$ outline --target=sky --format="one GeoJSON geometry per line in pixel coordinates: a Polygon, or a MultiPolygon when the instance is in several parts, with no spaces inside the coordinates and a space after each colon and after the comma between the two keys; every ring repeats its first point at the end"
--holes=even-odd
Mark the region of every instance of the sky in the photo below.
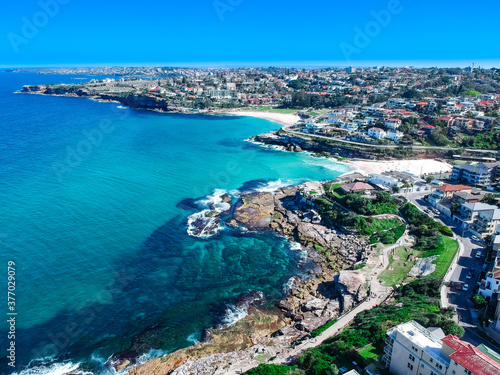
{"type": "Polygon", "coordinates": [[[3,0],[0,6],[0,67],[128,65],[211,66],[282,66],[305,65],[331,66],[394,65],[436,66],[467,66],[472,62],[485,67],[500,66],[500,44],[498,26],[500,3],[496,0],[486,0],[479,3],[460,0],[361,0],[357,1],[317,0],[184,0],[180,1],[162,0],[122,1],[106,0],[3,0]]]}

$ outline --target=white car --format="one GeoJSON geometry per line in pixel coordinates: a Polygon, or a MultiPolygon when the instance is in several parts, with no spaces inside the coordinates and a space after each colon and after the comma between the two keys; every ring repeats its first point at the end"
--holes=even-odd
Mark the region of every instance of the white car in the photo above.
{"type": "Polygon", "coordinates": [[[462,288],[463,291],[468,291],[469,287],[469,285],[468,284],[464,284],[462,288]]]}
{"type": "Polygon", "coordinates": [[[476,255],[474,256],[478,259],[480,259],[482,255],[481,251],[477,251],[476,255]]]}
{"type": "Polygon", "coordinates": [[[475,241],[479,241],[479,238],[476,236],[474,235],[470,238],[475,241]]]}

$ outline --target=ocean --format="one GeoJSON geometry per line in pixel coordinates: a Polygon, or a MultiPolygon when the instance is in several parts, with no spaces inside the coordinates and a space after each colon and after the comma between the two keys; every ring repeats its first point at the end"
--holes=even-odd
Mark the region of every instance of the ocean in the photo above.
{"type": "MultiPolygon", "coordinates": [[[[0,360],[0,373],[61,374],[72,372],[115,373],[105,362],[114,354],[126,351],[136,353],[139,363],[200,341],[204,329],[223,323],[230,324],[245,313],[234,308],[235,298],[242,293],[261,291],[269,300],[280,299],[288,280],[301,272],[302,253],[286,239],[269,232],[254,232],[222,225],[213,236],[198,237],[188,234],[190,219],[217,201],[221,193],[228,192],[236,196],[242,191],[260,190],[303,181],[332,179],[348,171],[346,165],[300,153],[291,153],[260,146],[246,141],[250,136],[279,128],[277,124],[265,120],[247,117],[167,114],[128,109],[116,103],[101,103],[87,99],[33,95],[15,93],[25,84],[78,83],[95,77],[46,75],[0,72],[0,260],[6,272],[0,287],[3,296],[0,313],[7,314],[7,263],[15,262],[15,329],[16,367],[11,368],[5,355],[0,360]]],[[[9,349],[8,323],[3,322],[0,333],[3,354],[9,349]]]]}

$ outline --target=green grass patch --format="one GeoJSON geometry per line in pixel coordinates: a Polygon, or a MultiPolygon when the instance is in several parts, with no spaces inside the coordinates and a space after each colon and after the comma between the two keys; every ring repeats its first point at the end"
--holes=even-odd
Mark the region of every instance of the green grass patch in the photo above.
{"type": "Polygon", "coordinates": [[[322,326],[311,332],[311,334],[313,337],[317,337],[318,336],[330,327],[334,325],[337,321],[336,319],[335,319],[331,321],[322,326]]]}
{"type": "Polygon", "coordinates": [[[395,258],[391,254],[389,261],[389,265],[387,269],[379,275],[379,279],[383,282],[385,286],[392,286],[403,283],[401,282],[406,277],[413,266],[415,262],[406,261],[410,253],[406,251],[404,247],[399,247],[395,249],[395,258]]]}
{"type": "Polygon", "coordinates": [[[376,352],[377,350],[377,348],[375,346],[369,345],[360,350],[359,349],[359,353],[363,358],[368,359],[378,360],[379,356],[380,355],[376,352]]]}
{"type": "Polygon", "coordinates": [[[455,255],[458,249],[459,245],[457,241],[451,238],[442,235],[442,240],[439,244],[436,249],[427,251],[425,253],[425,257],[436,255],[440,255],[435,262],[436,266],[436,270],[425,278],[441,278],[445,275],[448,270],[455,255]]]}

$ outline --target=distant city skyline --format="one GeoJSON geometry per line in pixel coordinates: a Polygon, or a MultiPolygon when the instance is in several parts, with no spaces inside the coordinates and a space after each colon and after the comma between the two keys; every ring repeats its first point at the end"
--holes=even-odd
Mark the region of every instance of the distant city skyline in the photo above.
{"type": "Polygon", "coordinates": [[[162,66],[167,65],[189,67],[299,66],[310,67],[339,66],[370,66],[374,65],[397,66],[412,65],[416,67],[439,66],[468,66],[473,62],[482,67],[500,67],[500,53],[496,47],[496,27],[500,6],[499,2],[485,1],[479,7],[462,0],[450,2],[394,0],[359,1],[355,3],[312,0],[306,3],[293,0],[268,3],[262,0],[195,0],[187,2],[149,1],[145,6],[126,0],[119,2],[108,2],[65,0],[27,0],[4,4],[0,18],[0,67],[45,67],[114,65],[125,66],[162,66]]]}

